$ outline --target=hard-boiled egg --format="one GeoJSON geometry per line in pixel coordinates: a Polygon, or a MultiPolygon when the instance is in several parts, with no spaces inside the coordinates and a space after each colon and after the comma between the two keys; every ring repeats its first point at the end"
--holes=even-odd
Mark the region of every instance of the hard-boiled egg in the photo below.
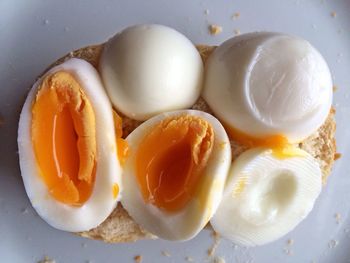
{"type": "Polygon", "coordinates": [[[88,62],[78,59],[71,59],[54,67],[38,80],[31,89],[22,110],[19,123],[18,136],[19,157],[21,172],[27,194],[33,206],[39,215],[48,223],[58,229],[74,232],[85,231],[97,226],[108,217],[116,205],[120,195],[121,187],[121,168],[118,160],[115,130],[111,105],[105,92],[98,73],[88,62]]]}
{"type": "Polygon", "coordinates": [[[283,34],[262,32],[241,35],[228,40],[219,46],[208,59],[206,66],[206,73],[203,94],[204,98],[219,119],[223,122],[230,133],[237,140],[254,146],[258,145],[274,146],[303,140],[317,130],[324,122],[330,110],[332,99],[332,81],[330,72],[326,62],[319,52],[307,41],[297,37],[283,34]]]}
{"type": "Polygon", "coordinates": [[[257,148],[246,151],[235,160],[230,171],[222,200],[216,213],[211,220],[211,224],[215,231],[236,243],[247,246],[261,245],[276,240],[290,231],[307,216],[312,209],[321,190],[322,180],[321,170],[314,158],[304,151],[292,147],[281,150],[273,150],[261,148],[257,148]]]}
{"type": "Polygon", "coordinates": [[[130,154],[126,162],[122,180],[124,192],[122,202],[123,206],[135,221],[149,231],[161,238],[171,240],[187,240],[196,235],[207,223],[215,211],[220,201],[228,170],[231,163],[231,155],[230,144],[226,132],[218,120],[211,115],[204,112],[192,110],[186,110],[165,113],[156,116],[146,121],[132,132],[126,139],[130,148],[130,154]]]}
{"type": "Polygon", "coordinates": [[[108,94],[114,106],[121,112],[132,119],[141,120],[145,120],[159,113],[167,111],[185,109],[191,107],[199,97],[202,88],[203,70],[203,64],[200,55],[194,45],[185,36],[173,29],[165,26],[152,24],[154,25],[140,25],[127,28],[109,40],[105,45],[100,62],[100,71],[108,94]]]}

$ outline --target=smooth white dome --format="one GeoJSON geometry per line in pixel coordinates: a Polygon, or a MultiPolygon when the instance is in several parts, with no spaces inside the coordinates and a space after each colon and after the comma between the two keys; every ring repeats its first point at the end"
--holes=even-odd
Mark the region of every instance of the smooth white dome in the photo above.
{"type": "Polygon", "coordinates": [[[203,64],[200,55],[194,45],[185,36],[173,29],[162,25],[137,25],[126,29],[115,36],[106,43],[100,62],[100,69],[107,92],[114,106],[125,115],[131,118],[139,120],[145,120],[155,115],[166,111],[183,109],[191,107],[199,97],[202,87],[203,71],[203,64]]]}

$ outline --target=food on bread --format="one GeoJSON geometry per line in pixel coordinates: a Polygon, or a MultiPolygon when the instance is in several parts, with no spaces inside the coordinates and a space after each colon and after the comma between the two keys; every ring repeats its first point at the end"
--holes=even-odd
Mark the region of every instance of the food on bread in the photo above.
{"type": "MultiPolygon", "coordinates": [[[[150,103],[151,106],[155,106],[158,109],[152,112],[146,112],[150,107],[146,106],[140,116],[142,117],[137,117],[131,103],[128,107],[130,113],[117,106],[121,103],[114,100],[116,111],[114,121],[120,125],[122,118],[122,130],[117,128],[116,131],[117,137],[122,135],[128,141],[126,142],[121,138],[116,138],[117,143],[114,154],[119,153],[119,157],[115,156],[119,166],[123,170],[120,174],[122,175],[122,180],[118,186],[121,193],[121,201],[107,219],[97,226],[88,231],[82,230],[78,234],[82,236],[96,239],[100,239],[106,242],[123,242],[134,241],[145,238],[155,238],[159,237],[172,240],[185,240],[190,238],[200,231],[213,215],[217,207],[225,207],[227,200],[222,198],[222,185],[215,187],[214,180],[209,182],[209,188],[212,192],[206,198],[204,204],[211,204],[211,207],[204,205],[200,211],[193,209],[192,203],[202,199],[203,188],[199,185],[188,183],[187,179],[196,178],[187,170],[196,171],[198,170],[203,171],[206,169],[219,172],[214,174],[212,179],[222,179],[227,177],[228,164],[213,164],[209,162],[203,169],[196,169],[195,153],[190,149],[195,149],[197,144],[192,142],[197,140],[203,130],[207,132],[210,139],[214,133],[214,137],[218,135],[221,139],[225,137],[225,132],[220,125],[220,122],[217,126],[218,120],[225,125],[229,135],[230,149],[233,160],[232,168],[240,164],[243,170],[250,167],[250,162],[239,162],[240,156],[243,156],[251,151],[256,152],[258,148],[252,149],[259,145],[252,143],[251,138],[256,139],[255,136],[264,134],[263,139],[266,139],[264,131],[258,129],[240,134],[245,136],[234,136],[227,122],[220,115],[217,111],[220,106],[220,101],[212,101],[213,106],[206,103],[198,94],[192,97],[193,101],[187,106],[179,106],[181,109],[186,108],[179,117],[175,112],[168,112],[173,108],[161,108],[159,102],[161,98],[157,94],[154,98],[154,104],[150,103]],[[166,140],[162,140],[162,136],[168,137],[167,130],[163,124],[166,123],[174,123],[178,130],[183,131],[190,131],[191,136],[186,139],[186,147],[172,147],[181,150],[173,152],[168,146],[175,146],[171,143],[167,145],[166,140]],[[170,183],[165,182],[160,179],[165,178],[161,171],[171,170],[180,155],[185,158],[178,163],[190,163],[191,165],[182,165],[182,167],[191,167],[191,169],[184,169],[179,172],[168,174],[175,174],[179,177],[169,179],[170,181],[178,183],[177,187],[168,191],[170,183]],[[183,123],[193,123],[195,130],[188,129],[188,125],[183,125],[183,123]],[[172,198],[177,199],[180,192],[179,202],[173,202],[172,198]],[[182,224],[182,221],[190,221],[190,219],[195,222],[182,224]],[[191,212],[193,216],[181,216],[191,212]],[[151,148],[157,141],[158,136],[159,144],[151,148]],[[201,197],[197,198],[196,194],[201,192],[201,197]],[[165,185],[164,189],[160,189],[160,185],[165,185]],[[189,187],[181,188],[184,184],[189,187]],[[162,160],[167,160],[170,162],[162,162],[162,160]],[[149,116],[157,115],[150,119],[149,116]],[[196,111],[188,111],[191,108],[196,111]],[[186,178],[185,182],[180,178],[186,178]],[[169,152],[174,154],[163,154],[169,152]],[[152,164],[153,159],[156,163],[152,164]],[[249,139],[247,144],[246,138],[249,139]],[[195,140],[190,138],[198,138],[195,140]],[[125,208],[129,211],[129,215],[125,208]],[[219,118],[216,121],[215,117],[219,118]],[[157,186],[157,179],[159,183],[157,186]],[[214,117],[208,114],[214,115],[214,117]],[[185,157],[190,156],[190,158],[185,157]]],[[[313,181],[315,187],[311,189],[318,190],[316,181],[321,185],[321,180],[325,181],[329,173],[334,161],[335,149],[335,142],[334,135],[335,131],[334,110],[330,109],[330,105],[327,104],[328,100],[321,100],[326,104],[319,107],[314,107],[310,114],[311,115],[328,107],[328,116],[323,124],[319,123],[320,127],[315,127],[311,135],[304,139],[305,134],[297,138],[284,131],[278,133],[281,143],[273,143],[265,144],[264,153],[273,153],[275,163],[281,164],[286,164],[289,162],[296,162],[296,167],[303,167],[303,161],[308,160],[319,169],[317,174],[316,169],[312,170],[318,179],[313,181]],[[308,154],[303,157],[298,154],[303,153],[300,149],[304,149],[308,154]]],[[[97,46],[93,46],[78,50],[57,61],[54,65],[60,64],[72,57],[82,58],[91,63],[95,68],[99,68],[103,79],[103,82],[111,101],[117,93],[111,94],[108,87],[108,81],[112,90],[115,86],[117,77],[121,74],[116,71],[113,72],[113,64],[115,64],[118,57],[122,56],[119,51],[115,53],[111,47],[118,49],[118,45],[113,45],[114,40],[118,38],[118,35],[106,44],[97,46]],[[103,71],[109,71],[108,77],[104,76],[103,71]],[[116,54],[120,54],[116,58],[116,54]]],[[[301,220],[302,216],[289,222],[286,228],[272,233],[264,238],[257,240],[249,245],[265,243],[277,238],[290,229],[301,220]]],[[[215,53],[211,54],[216,47],[198,46],[198,50],[203,59],[199,64],[203,63],[207,65],[207,72],[212,59],[214,60],[215,53]]],[[[274,188],[275,179],[266,180],[265,186],[261,186],[261,190],[274,189],[280,191],[279,184],[274,188]]],[[[200,152],[206,153],[210,145],[215,145],[215,141],[205,139],[200,145],[200,152]]],[[[270,195],[277,198],[272,198],[268,199],[267,203],[269,207],[275,207],[281,200],[275,191],[270,195]]],[[[294,182],[299,183],[299,169],[296,173],[292,168],[292,174],[288,182],[294,182]]],[[[318,194],[309,199],[309,205],[298,211],[302,210],[305,216],[312,205],[318,194]]],[[[238,172],[229,173],[231,183],[239,177],[238,172]]],[[[131,101],[137,98],[137,89],[143,89],[136,86],[130,97],[131,101]]],[[[157,48],[153,53],[157,51],[162,52],[161,56],[167,61],[163,48],[157,48]]],[[[147,95],[156,90],[151,88],[140,91],[147,95]]],[[[273,42],[279,43],[280,39],[271,33],[273,42]]],[[[153,66],[153,61],[148,58],[142,62],[153,66]]],[[[220,145],[225,149],[223,152],[228,152],[228,143],[220,145]]],[[[227,161],[229,154],[221,152],[221,156],[227,161]]],[[[135,73],[128,66],[122,65],[131,74],[135,73]]],[[[304,48],[308,46],[303,41],[298,47],[304,48]]],[[[262,86],[269,90],[268,85],[262,81],[262,86]]],[[[284,207],[286,213],[295,211],[284,207]]],[[[211,150],[212,157],[220,156],[220,154],[214,155],[214,150],[211,150]]],[[[261,76],[261,72],[269,74],[260,69],[257,76],[261,76]]],[[[314,94],[311,90],[308,94],[312,99],[314,94]]],[[[140,73],[136,73],[142,75],[144,67],[140,67],[140,73]]],[[[316,54],[313,50],[305,50],[309,53],[316,54]]],[[[25,147],[32,147],[30,140],[25,147]]],[[[306,68],[308,72],[315,73],[312,69],[306,68]]],[[[20,150],[20,158],[26,159],[23,155],[20,150]]],[[[204,177],[209,178],[205,173],[199,173],[204,177]]],[[[321,76],[326,80],[331,76],[321,76]]],[[[260,155],[256,154],[255,157],[260,160],[260,155]]],[[[219,229],[218,224],[215,225],[220,232],[223,228],[219,229]]],[[[257,63],[257,69],[263,67],[257,63]]],[[[226,105],[222,103],[221,107],[225,109],[226,105]]],[[[242,127],[233,127],[240,131],[242,127]]],[[[104,104],[109,105],[111,112],[111,106],[109,102],[104,104]]],[[[234,227],[236,222],[231,218],[234,227]]],[[[163,81],[168,79],[162,75],[163,81]]],[[[204,97],[208,102],[208,96],[204,95],[204,97]]],[[[299,116],[300,109],[295,114],[299,116]]],[[[249,199],[249,194],[243,195],[249,199]]],[[[198,177],[195,181],[202,181],[198,177]]],[[[206,79],[204,85],[207,89],[206,79]]],[[[300,51],[297,47],[296,54],[300,51]]],[[[185,51],[180,48],[180,53],[185,51]]],[[[276,67],[279,62],[271,67],[276,67]]],[[[324,88],[327,92],[328,85],[324,88]]],[[[277,107],[282,107],[278,102],[277,107]]],[[[97,145],[97,150],[102,146],[97,145]]],[[[237,242],[228,235],[227,237],[237,242]]],[[[190,51],[192,55],[197,53],[190,51]]],[[[127,84],[123,89],[131,85],[127,84]]],[[[277,209],[271,209],[272,213],[277,209]]],[[[146,104],[137,106],[144,107],[146,104]]],[[[96,167],[100,166],[97,161],[96,167]]],[[[84,206],[86,203],[77,205],[84,206]]],[[[292,118],[294,113],[290,112],[292,118]]],[[[262,59],[262,63],[267,60],[262,59]]],[[[100,129],[95,129],[97,133],[100,129]]],[[[286,185],[282,183],[282,188],[286,185]]],[[[245,190],[249,190],[248,185],[245,190]]],[[[174,80],[173,75],[170,79],[174,80]]],[[[294,103],[296,106],[301,104],[294,103]]],[[[297,69],[293,74],[296,72],[299,74],[297,69]]],[[[150,73],[154,75],[155,71],[150,73]]],[[[239,73],[245,74],[243,71],[239,73]]],[[[244,111],[244,107],[240,108],[244,111]]],[[[172,130],[169,134],[173,134],[172,130]]],[[[301,182],[300,185],[305,186],[301,182]]],[[[225,190],[229,191],[229,187],[225,190]]],[[[259,207],[258,203],[255,207],[259,207]]],[[[225,210],[221,208],[221,212],[225,210]]],[[[324,72],[327,75],[326,69],[324,72]]],[[[248,123],[250,118],[247,118],[248,123]]],[[[271,134],[276,136],[276,133],[271,134]]],[[[164,104],[170,103],[169,101],[164,104]]]]}
{"type": "Polygon", "coordinates": [[[106,42],[100,61],[100,70],[102,78],[109,96],[115,108],[130,118],[143,121],[157,114],[167,111],[185,109],[191,107],[199,97],[201,92],[203,76],[203,64],[200,55],[194,45],[184,35],[173,29],[162,25],[138,25],[125,29],[106,42]]]}
{"type": "Polygon", "coordinates": [[[19,155],[21,172],[25,188],[32,205],[40,216],[48,223],[54,227],[62,230],[74,232],[89,230],[101,224],[112,212],[120,198],[121,184],[121,168],[118,160],[115,130],[111,106],[102,84],[98,73],[94,67],[82,59],[72,58],[59,65],[55,66],[42,76],[33,86],[27,98],[22,110],[19,123],[18,138],[19,155]]]}
{"type": "Polygon", "coordinates": [[[231,162],[231,152],[230,143],[225,130],[216,118],[205,112],[193,110],[183,110],[160,114],[146,121],[136,128],[126,139],[130,148],[131,153],[124,167],[123,178],[123,192],[122,205],[136,222],[152,233],[161,238],[169,240],[186,240],[192,238],[204,227],[215,212],[220,202],[226,179],[231,162]]]}
{"type": "MultiPolygon", "coordinates": [[[[126,211],[120,203],[110,216],[99,226],[89,231],[79,233],[79,235],[89,238],[102,240],[109,243],[132,242],[143,239],[152,239],[157,238],[135,222],[126,211]]],[[[317,131],[301,142],[294,146],[304,150],[314,157],[321,169],[323,182],[325,182],[331,171],[333,165],[336,152],[335,135],[335,121],[334,116],[335,112],[333,108],[329,112],[327,119],[317,131]]],[[[97,67],[103,45],[97,46],[92,46],[81,49],[74,52],[61,59],[61,61],[67,59],[72,56],[77,57],[84,58],[97,67]]],[[[252,147],[230,138],[232,157],[233,160],[237,159],[241,154],[252,147]]],[[[200,45],[197,48],[205,64],[212,53],[216,48],[212,46],[200,45]]],[[[123,117],[124,131],[128,134],[136,128],[141,123],[125,117],[123,117]]],[[[213,114],[211,109],[201,97],[191,108],[213,114]]]]}
{"type": "Polygon", "coordinates": [[[252,146],[261,144],[272,146],[287,142],[291,143],[300,142],[316,131],[325,121],[331,109],[333,88],[332,79],[327,63],[318,51],[306,40],[297,37],[279,33],[260,32],[240,35],[224,42],[215,50],[206,63],[206,67],[203,97],[217,117],[225,124],[228,131],[238,140],[243,140],[252,146]]]}
{"type": "Polygon", "coordinates": [[[273,241],[287,234],[309,214],[313,207],[315,202],[321,191],[322,185],[322,175],[319,165],[311,155],[298,148],[290,148],[283,152],[261,147],[247,150],[235,160],[230,170],[222,200],[218,209],[210,221],[213,228],[216,232],[238,244],[245,246],[253,246],[262,245],[273,241]]]}

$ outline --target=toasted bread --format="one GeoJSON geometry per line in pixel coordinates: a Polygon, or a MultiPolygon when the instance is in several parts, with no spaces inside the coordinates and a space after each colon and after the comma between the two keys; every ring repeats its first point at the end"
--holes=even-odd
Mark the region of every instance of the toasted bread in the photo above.
{"type": "MultiPolygon", "coordinates": [[[[132,242],[141,239],[153,239],[157,237],[149,233],[136,223],[132,219],[119,202],[117,207],[105,221],[97,227],[89,231],[78,233],[78,235],[89,238],[102,240],[109,243],[120,242],[132,242]]],[[[323,182],[325,183],[329,175],[336,156],[335,131],[336,126],[334,116],[335,110],[332,108],[325,123],[313,134],[308,138],[297,145],[312,155],[319,163],[322,170],[323,178],[323,182]]],[[[51,67],[61,63],[70,58],[74,57],[83,59],[91,63],[94,67],[98,68],[99,59],[104,44],[83,48],[70,53],[55,62],[51,67]]],[[[125,137],[138,126],[141,122],[133,120],[123,116],[123,131],[125,137]]],[[[249,148],[235,141],[231,140],[233,159],[234,159],[243,152],[249,148]]],[[[208,57],[216,47],[201,45],[197,47],[202,57],[204,64],[208,57]]],[[[212,113],[210,109],[201,97],[192,108],[212,113]]]]}

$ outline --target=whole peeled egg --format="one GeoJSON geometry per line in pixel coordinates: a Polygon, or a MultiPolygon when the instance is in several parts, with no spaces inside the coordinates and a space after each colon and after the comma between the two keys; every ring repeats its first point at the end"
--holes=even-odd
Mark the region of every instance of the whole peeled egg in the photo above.
{"type": "Polygon", "coordinates": [[[105,220],[113,210],[120,198],[121,184],[121,166],[117,156],[118,149],[112,107],[105,92],[98,73],[94,67],[84,60],[72,58],[54,67],[42,76],[33,86],[27,97],[20,116],[18,132],[18,141],[20,168],[26,192],[35,210],[50,225],[58,229],[73,232],[86,231],[97,226],[105,220]]]}
{"type": "Polygon", "coordinates": [[[332,78],[326,62],[320,53],[307,41],[298,37],[279,33],[260,32],[245,34],[229,39],[218,47],[209,58],[206,65],[206,73],[203,94],[204,98],[216,115],[223,123],[233,137],[239,141],[255,146],[261,145],[271,147],[281,144],[299,142],[315,132],[324,122],[330,111],[332,100],[332,78]]]}
{"type": "Polygon", "coordinates": [[[202,87],[203,71],[203,64],[200,55],[194,45],[184,35],[173,29],[162,25],[151,24],[149,25],[138,25],[127,28],[110,39],[105,45],[100,61],[100,71],[108,94],[115,108],[130,118],[138,120],[145,120],[155,115],[166,111],[183,109],[191,107],[199,97],[202,87]]]}

